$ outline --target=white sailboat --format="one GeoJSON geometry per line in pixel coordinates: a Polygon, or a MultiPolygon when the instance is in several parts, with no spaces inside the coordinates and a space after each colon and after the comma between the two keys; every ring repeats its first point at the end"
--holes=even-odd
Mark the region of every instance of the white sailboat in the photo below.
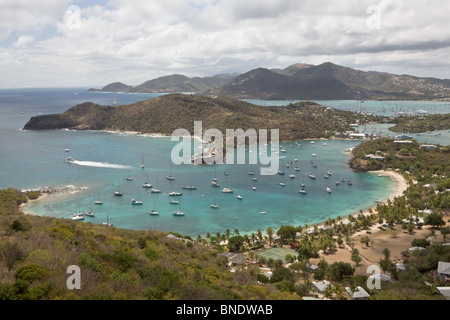
{"type": "Polygon", "coordinates": [[[152,184],[148,183],[148,174],[146,174],[147,180],[146,178],[146,182],[141,186],[144,188],[152,188],[152,184]]]}

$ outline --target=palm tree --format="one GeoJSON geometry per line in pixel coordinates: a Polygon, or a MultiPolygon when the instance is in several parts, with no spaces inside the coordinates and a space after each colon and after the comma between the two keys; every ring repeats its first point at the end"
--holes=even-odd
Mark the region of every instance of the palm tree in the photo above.
{"type": "Polygon", "coordinates": [[[238,229],[234,229],[234,233],[235,235],[239,235],[239,233],[238,229]]]}
{"type": "Polygon", "coordinates": [[[274,231],[273,228],[269,227],[266,230],[266,231],[268,238],[269,243],[270,247],[272,245],[273,235],[274,231]]]}
{"type": "Polygon", "coordinates": [[[226,236],[227,241],[228,240],[230,236],[230,230],[228,229],[227,228],[225,232],[226,236]]]}
{"type": "Polygon", "coordinates": [[[261,242],[262,244],[263,238],[262,233],[260,229],[257,230],[257,235],[259,242],[261,242]]]}

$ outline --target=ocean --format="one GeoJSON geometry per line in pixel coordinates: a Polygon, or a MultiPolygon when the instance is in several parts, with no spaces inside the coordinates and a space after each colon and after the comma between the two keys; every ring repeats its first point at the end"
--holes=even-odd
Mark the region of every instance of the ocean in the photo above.
{"type": "MultiPolygon", "coordinates": [[[[258,165],[216,165],[212,166],[174,165],[171,160],[171,150],[177,143],[166,137],[93,131],[58,130],[26,131],[21,129],[31,117],[39,114],[60,113],[81,102],[89,101],[108,106],[115,100],[119,104],[127,104],[156,97],[161,94],[128,94],[87,92],[86,88],[49,89],[0,89],[0,188],[14,187],[20,189],[73,186],[73,191],[59,196],[52,195],[42,200],[28,205],[26,210],[38,215],[70,219],[77,212],[90,210],[95,213],[95,217],[86,217],[84,222],[103,223],[109,219],[115,227],[139,230],[153,229],[193,236],[238,229],[241,234],[254,232],[258,229],[265,230],[270,226],[277,229],[282,225],[310,225],[324,221],[330,218],[343,217],[373,205],[378,200],[386,199],[393,190],[394,184],[389,178],[379,178],[376,174],[352,172],[348,166],[349,155],[345,150],[355,146],[360,142],[348,141],[301,141],[280,144],[287,152],[279,152],[280,168],[286,175],[260,176],[258,165]],[[162,193],[152,193],[142,186],[147,181],[162,193]],[[336,185],[342,178],[353,181],[351,186],[345,183],[336,185]],[[308,195],[300,195],[301,184],[305,184],[308,195]],[[184,211],[185,216],[172,216],[174,210],[184,211]],[[152,216],[146,213],[152,209],[160,212],[159,216],[152,216]],[[169,192],[182,192],[182,197],[170,197],[169,192]],[[144,205],[131,205],[132,198],[142,201],[144,205]],[[220,191],[225,187],[233,189],[232,195],[220,191]],[[213,177],[220,184],[219,188],[211,187],[213,177]],[[196,186],[196,190],[181,189],[185,185],[196,186]],[[123,197],[114,197],[113,193],[119,190],[123,193],[123,197]],[[255,172],[256,181],[247,173],[251,170],[255,172]],[[74,163],[65,162],[66,157],[73,157],[74,163]],[[103,205],[95,205],[94,200],[103,200],[103,205]],[[174,199],[181,201],[178,205],[169,204],[174,199]],[[329,171],[333,174],[327,179],[323,176],[329,171]],[[317,176],[315,180],[308,178],[309,173],[317,176]],[[211,209],[210,204],[217,204],[219,209],[211,209]],[[170,181],[165,178],[171,174],[175,179],[170,181]],[[332,193],[325,192],[327,187],[331,187],[332,193]],[[144,158],[145,169],[140,167],[144,158]],[[318,167],[311,165],[312,159],[318,167]],[[237,199],[238,194],[242,196],[242,200],[237,199]]],[[[440,107],[430,106],[430,112],[436,112],[440,107]]],[[[260,100],[259,104],[268,103],[260,100]]]]}

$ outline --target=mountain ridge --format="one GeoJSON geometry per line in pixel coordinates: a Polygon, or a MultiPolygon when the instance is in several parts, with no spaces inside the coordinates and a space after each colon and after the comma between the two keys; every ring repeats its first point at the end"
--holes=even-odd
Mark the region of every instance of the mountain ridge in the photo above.
{"type": "Polygon", "coordinates": [[[189,77],[178,74],[161,77],[147,81],[137,86],[129,86],[120,82],[114,82],[100,89],[90,89],[90,91],[113,92],[156,93],[191,92],[212,97],[217,96],[225,96],[238,99],[293,100],[347,100],[351,99],[360,100],[415,100],[450,99],[450,79],[424,78],[408,75],[399,75],[376,71],[364,71],[342,66],[330,62],[326,62],[319,65],[312,65],[300,63],[294,64],[282,69],[269,69],[260,67],[241,74],[225,74],[208,77],[189,77]]]}

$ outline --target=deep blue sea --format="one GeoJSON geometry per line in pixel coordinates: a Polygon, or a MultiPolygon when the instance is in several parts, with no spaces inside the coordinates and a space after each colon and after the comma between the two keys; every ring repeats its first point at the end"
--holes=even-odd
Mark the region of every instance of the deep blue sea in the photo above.
{"type": "MultiPolygon", "coordinates": [[[[349,157],[345,150],[355,146],[359,142],[343,141],[301,141],[281,144],[287,152],[279,152],[280,166],[285,175],[261,176],[257,165],[216,165],[212,166],[174,165],[171,160],[171,150],[177,144],[168,137],[160,137],[92,131],[54,130],[36,131],[25,131],[21,129],[31,117],[39,114],[60,113],[77,104],[87,101],[110,106],[115,99],[119,105],[156,97],[160,94],[127,94],[87,92],[86,88],[71,88],[67,89],[0,89],[0,188],[14,187],[20,189],[30,189],[49,186],[57,187],[72,185],[85,190],[50,197],[27,206],[27,210],[39,215],[67,218],[80,211],[92,210],[96,217],[86,217],[85,222],[102,223],[109,217],[112,224],[117,227],[139,230],[151,229],[176,232],[192,236],[238,229],[242,233],[248,233],[271,226],[275,228],[288,224],[299,225],[319,223],[330,217],[345,216],[374,205],[375,201],[387,198],[393,189],[393,182],[388,178],[380,178],[374,174],[360,174],[352,172],[347,165],[349,157]],[[179,205],[170,204],[169,192],[182,192],[179,205]],[[148,182],[161,191],[158,195],[142,187],[143,182],[148,182]],[[353,181],[352,185],[342,184],[336,187],[336,181],[343,178],[353,181]],[[142,206],[131,206],[131,198],[144,202],[142,206]],[[186,216],[178,217],[171,215],[174,210],[181,210],[186,216]],[[145,213],[154,209],[160,212],[160,216],[151,216],[145,213]],[[305,184],[308,195],[299,194],[301,184],[305,184]],[[216,178],[221,187],[215,188],[211,186],[212,178],[216,178]],[[226,186],[235,192],[229,195],[220,191],[226,186]],[[194,185],[197,190],[183,190],[183,185],[194,185]],[[75,163],[68,163],[63,160],[69,156],[75,159],[75,163]],[[124,197],[114,197],[113,193],[120,190],[124,197]],[[251,170],[255,172],[256,182],[247,172],[251,170]],[[94,205],[94,201],[99,199],[103,201],[103,205],[94,205]],[[329,171],[333,174],[329,179],[323,177],[329,171]],[[165,178],[171,174],[176,180],[170,181],[165,178]],[[219,205],[218,209],[209,208],[212,203],[219,205]],[[315,180],[307,177],[311,173],[317,176],[315,180]],[[325,192],[327,187],[332,188],[332,193],[325,192]],[[143,157],[145,168],[140,168],[143,157]],[[317,164],[316,168],[312,166],[311,159],[317,164]],[[295,179],[290,178],[289,174],[295,174],[295,179]],[[237,199],[237,195],[241,195],[243,200],[237,199]]],[[[429,111],[444,110],[439,106],[430,106],[429,111]]],[[[263,105],[268,102],[258,101],[263,105]]]]}

